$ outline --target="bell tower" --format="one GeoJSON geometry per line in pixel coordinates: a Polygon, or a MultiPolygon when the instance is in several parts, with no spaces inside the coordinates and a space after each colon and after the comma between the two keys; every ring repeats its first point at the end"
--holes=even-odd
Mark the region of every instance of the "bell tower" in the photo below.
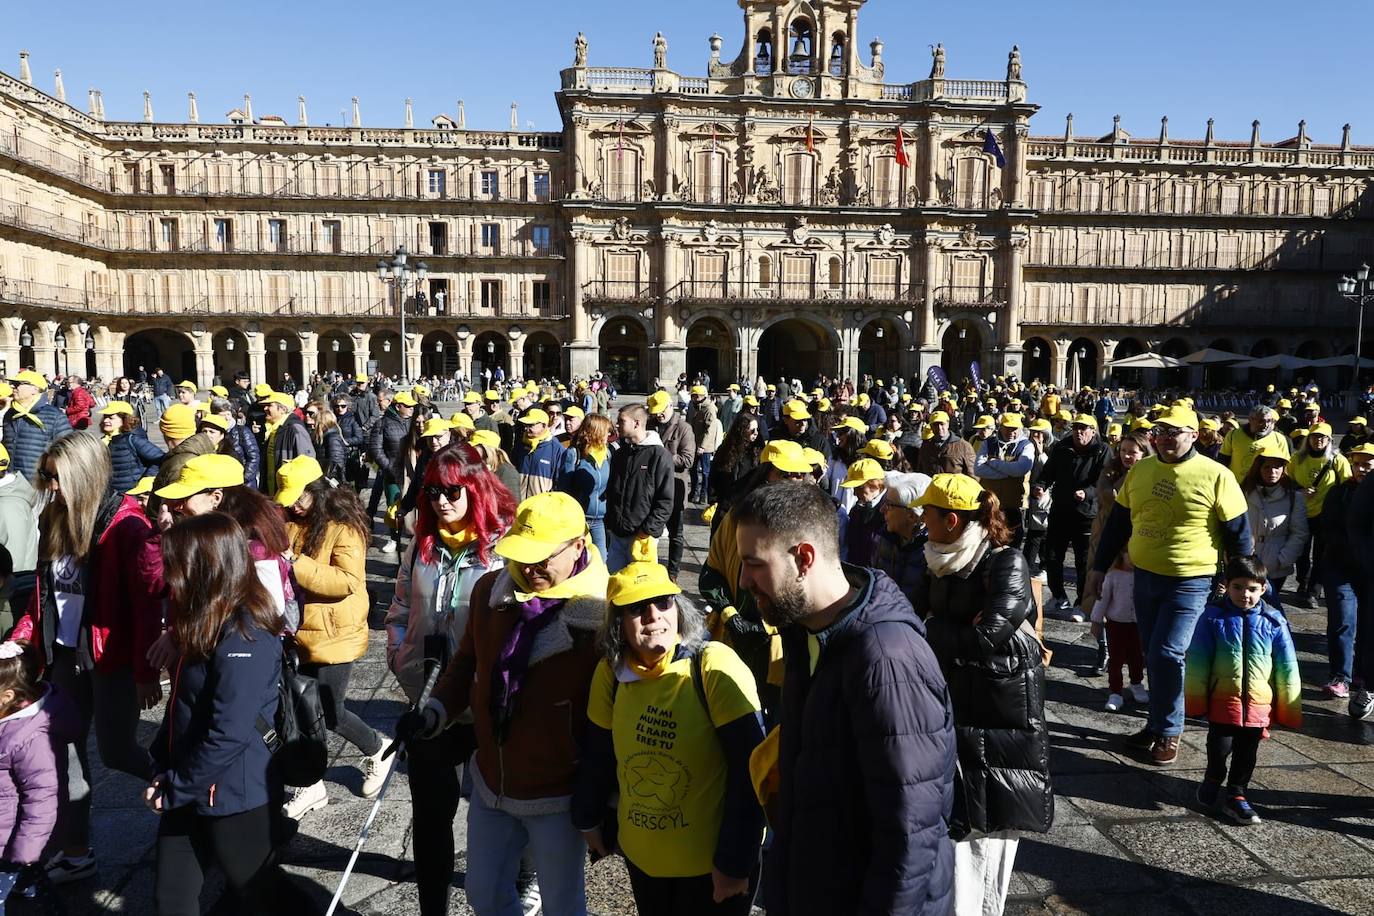
{"type": "Polygon", "coordinates": [[[728,66],[713,58],[710,73],[715,77],[733,76],[746,78],[758,94],[798,99],[855,97],[865,95],[859,84],[880,82],[882,70],[880,44],[875,42],[873,67],[861,65],[858,52],[858,12],[867,0],[738,0],[744,13],[744,43],[738,59],[728,66]]]}

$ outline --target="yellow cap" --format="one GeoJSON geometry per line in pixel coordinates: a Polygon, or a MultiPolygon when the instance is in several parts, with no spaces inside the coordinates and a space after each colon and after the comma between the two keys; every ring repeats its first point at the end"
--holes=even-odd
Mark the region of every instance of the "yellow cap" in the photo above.
{"type": "Polygon", "coordinates": [[[261,399],[270,396],[273,392],[271,385],[265,382],[260,382],[255,384],[253,389],[255,397],[261,399]]]}
{"type": "Polygon", "coordinates": [[[976,430],[983,429],[990,429],[994,427],[994,420],[992,416],[986,414],[978,416],[972,428],[976,430]]]}
{"type": "Polygon", "coordinates": [[[1280,399],[1277,406],[1284,409],[1291,409],[1293,405],[1289,399],[1285,398],[1284,399],[1280,399]]]}
{"type": "Polygon", "coordinates": [[[43,375],[32,369],[26,369],[14,375],[11,380],[14,385],[23,384],[28,384],[36,387],[40,390],[46,390],[48,386],[48,381],[43,375]]]}
{"type": "Polygon", "coordinates": [[[772,392],[777,391],[777,386],[774,384],[766,384],[766,390],[772,392]]]}
{"type": "Polygon", "coordinates": [[[704,385],[693,385],[690,389],[690,394],[700,396],[707,396],[709,392],[704,385]]]}
{"type": "Polygon", "coordinates": [[[418,402],[410,392],[404,391],[395,394],[394,399],[394,403],[403,406],[413,407],[417,406],[418,402]]]}
{"type": "Polygon", "coordinates": [[[883,461],[891,461],[895,456],[895,449],[887,440],[877,439],[871,439],[865,445],[859,454],[883,461]]]}
{"type": "Polygon", "coordinates": [[[135,486],[125,492],[126,495],[133,496],[139,496],[151,493],[154,480],[154,476],[146,476],[139,479],[135,486]]]}
{"type": "Polygon", "coordinates": [[[1364,443],[1347,453],[1347,459],[1366,458],[1374,458],[1374,443],[1364,443]]]}
{"type": "Polygon", "coordinates": [[[0,382],[0,399],[5,399],[13,397],[13,387],[7,382],[0,382]]]}
{"type": "Polygon", "coordinates": [[[278,490],[275,497],[276,504],[287,508],[297,502],[308,485],[324,477],[323,469],[315,457],[302,455],[285,462],[277,471],[278,490]]]}
{"type": "Polygon", "coordinates": [[[501,399],[500,393],[495,390],[486,390],[483,396],[486,401],[495,402],[499,402],[501,399]]]}
{"type": "Polygon", "coordinates": [[[1039,418],[1031,422],[1029,429],[1031,431],[1036,431],[1044,433],[1052,433],[1052,425],[1049,420],[1043,418],[1039,418]]]}
{"type": "Polygon", "coordinates": [[[193,412],[200,414],[208,413],[209,409],[209,405],[208,402],[202,401],[193,401],[189,406],[192,408],[193,412]]]}
{"type": "Polygon", "coordinates": [[[1277,460],[1286,463],[1291,459],[1286,448],[1280,448],[1275,441],[1268,441],[1255,450],[1254,456],[1256,461],[1265,460],[1277,460]]]}
{"type": "Polygon", "coordinates": [[[1142,417],[1132,421],[1131,428],[1132,432],[1143,431],[1147,431],[1153,428],[1155,424],[1146,418],[1142,417]]]}
{"type": "Polygon", "coordinates": [[[519,505],[514,523],[509,533],[496,544],[495,553],[518,564],[534,564],[547,560],[565,544],[588,533],[585,512],[577,501],[567,493],[549,492],[530,497],[519,505]]]}
{"type": "Polygon", "coordinates": [[[1100,429],[1096,418],[1088,414],[1078,414],[1073,417],[1072,424],[1076,426],[1080,425],[1089,427],[1095,431],[1100,429]]]}
{"type": "Polygon", "coordinates": [[[198,420],[198,428],[209,425],[227,433],[229,428],[229,422],[227,418],[219,415],[207,413],[198,420]]]}
{"type": "Polygon", "coordinates": [[[1314,435],[1323,435],[1329,437],[1333,435],[1332,427],[1326,423],[1319,423],[1312,426],[1309,431],[1309,436],[1314,435]]]}
{"type": "Polygon", "coordinates": [[[943,411],[935,411],[929,415],[928,421],[930,424],[941,423],[947,424],[951,421],[949,415],[943,411]]]}
{"type": "Polygon", "coordinates": [[[1062,409],[1056,414],[1056,418],[1063,421],[1072,421],[1074,416],[1072,412],[1067,409],[1062,409]]]}
{"type": "Polygon", "coordinates": [[[196,430],[196,422],[195,413],[188,405],[173,403],[164,412],[159,421],[159,428],[165,438],[183,440],[195,434],[196,430]]]}
{"type": "Polygon", "coordinates": [[[460,429],[468,431],[475,431],[475,425],[471,416],[463,412],[457,412],[449,420],[450,424],[453,429],[460,429]]]}
{"type": "Polygon", "coordinates": [[[1109,438],[1117,438],[1123,435],[1124,430],[1122,424],[1118,423],[1110,423],[1108,427],[1108,434],[1109,438]]]}
{"type": "Polygon", "coordinates": [[[766,444],[760,456],[760,463],[770,465],[777,470],[786,473],[802,474],[811,472],[812,466],[805,456],[803,447],[798,443],[788,440],[773,440],[766,444]]]}
{"type": "Polygon", "coordinates": [[[631,606],[656,598],[680,595],[683,591],[670,577],[667,568],[655,562],[639,561],[631,563],[610,577],[607,587],[607,599],[610,604],[617,607],[631,606]]]}
{"type": "Polygon", "coordinates": [[[296,406],[294,398],[290,395],[285,393],[273,391],[264,399],[268,403],[274,403],[284,407],[292,411],[296,406]]]}
{"type": "Polygon", "coordinates": [[[746,406],[755,407],[759,407],[759,402],[757,398],[752,395],[749,395],[743,398],[743,402],[746,406]]]}
{"type": "Polygon", "coordinates": [[[818,399],[824,396],[824,390],[820,388],[816,388],[811,391],[811,396],[818,399]]]}
{"type": "Polygon", "coordinates": [[[520,418],[518,422],[527,425],[543,424],[547,426],[550,422],[550,418],[547,412],[539,408],[533,408],[528,411],[520,418]]]}
{"type": "Polygon", "coordinates": [[[803,451],[803,456],[813,470],[823,470],[828,466],[828,462],[824,454],[818,450],[804,446],[803,451]]]}
{"type": "Polygon", "coordinates": [[[1221,427],[1221,423],[1217,419],[1208,417],[1200,419],[1200,429],[1212,431],[1220,431],[1221,427]]]}
{"type": "Polygon", "coordinates": [[[798,400],[789,400],[784,407],[783,415],[789,419],[798,420],[809,420],[811,416],[804,403],[798,400]]]}
{"type": "Polygon", "coordinates": [[[672,397],[667,391],[659,390],[651,394],[647,401],[647,409],[650,414],[655,415],[662,413],[670,406],[672,397]]]}
{"type": "Polygon", "coordinates": [[[822,413],[828,413],[831,409],[831,401],[827,398],[822,398],[817,401],[816,406],[817,410],[822,413]]]}
{"type": "Polygon", "coordinates": [[[488,449],[500,448],[500,437],[497,432],[490,430],[483,429],[481,430],[476,430],[469,439],[470,443],[475,446],[481,446],[488,449]]]}
{"type": "Polygon", "coordinates": [[[867,433],[868,428],[864,421],[854,416],[846,416],[835,428],[846,428],[858,433],[863,434],[867,433]]]}
{"type": "Polygon", "coordinates": [[[569,406],[562,411],[565,418],[585,418],[585,412],[581,407],[575,406],[569,406]]]}
{"type": "Polygon", "coordinates": [[[1154,420],[1155,425],[1165,425],[1180,429],[1199,430],[1199,421],[1196,412],[1186,407],[1171,407],[1154,420]]]}
{"type": "Polygon", "coordinates": [[[1000,428],[1015,429],[1020,429],[1024,428],[1024,420],[1022,415],[1017,413],[1009,413],[1002,415],[999,421],[1000,428]]]}
{"type": "Polygon", "coordinates": [[[132,405],[125,401],[114,400],[107,403],[105,407],[101,409],[100,414],[104,416],[126,415],[133,416],[134,412],[132,405]]]}
{"type": "Polygon", "coordinates": [[[1361,416],[1350,418],[1349,425],[1354,426],[1358,425],[1363,426],[1367,426],[1368,422],[1366,418],[1361,416]]]}
{"type": "Polygon", "coordinates": [[[427,398],[431,396],[431,392],[429,388],[421,383],[417,383],[412,386],[413,392],[416,396],[427,398]]]}
{"type": "Polygon", "coordinates": [[[882,480],[886,477],[882,467],[877,461],[870,458],[865,458],[856,461],[849,465],[845,481],[841,483],[841,487],[851,489],[860,487],[873,480],[882,480]]]}
{"type": "Polygon", "coordinates": [[[1300,428],[1293,430],[1290,434],[1290,438],[1295,440],[1307,437],[1308,433],[1307,429],[1300,428]]]}
{"type": "Polygon", "coordinates": [[[984,489],[975,479],[963,474],[939,474],[934,477],[924,493],[912,507],[933,506],[941,509],[957,511],[975,511],[981,506],[980,499],[984,489]]]}
{"type": "Polygon", "coordinates": [[[473,390],[469,390],[463,397],[462,403],[467,404],[481,403],[483,397],[473,390]]]}
{"type": "Polygon", "coordinates": [[[454,428],[451,421],[438,417],[432,417],[426,420],[422,428],[421,434],[421,438],[428,438],[450,433],[454,428]]]}
{"type": "Polygon", "coordinates": [[[366,374],[360,373],[355,375],[355,383],[364,383],[368,382],[368,378],[366,374]]]}
{"type": "Polygon", "coordinates": [[[199,389],[198,383],[188,380],[184,380],[175,385],[175,389],[187,389],[193,392],[197,392],[199,389]]]}
{"type": "Polygon", "coordinates": [[[156,491],[155,495],[164,499],[181,499],[208,490],[244,485],[244,468],[233,456],[212,453],[198,456],[191,459],[183,466],[176,480],[156,491]]]}
{"type": "Polygon", "coordinates": [[[223,386],[216,385],[210,387],[209,390],[214,396],[221,398],[227,398],[229,393],[227,389],[223,386]]]}
{"type": "Polygon", "coordinates": [[[11,460],[8,450],[0,443],[0,475],[9,470],[11,460]]]}

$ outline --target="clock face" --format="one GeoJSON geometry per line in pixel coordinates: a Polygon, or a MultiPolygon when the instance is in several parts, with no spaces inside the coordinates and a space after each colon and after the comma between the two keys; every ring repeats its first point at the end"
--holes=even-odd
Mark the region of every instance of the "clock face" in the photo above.
{"type": "Polygon", "coordinates": [[[794,98],[803,99],[808,99],[813,96],[815,89],[814,85],[811,80],[804,78],[797,78],[791,85],[791,93],[794,98]]]}

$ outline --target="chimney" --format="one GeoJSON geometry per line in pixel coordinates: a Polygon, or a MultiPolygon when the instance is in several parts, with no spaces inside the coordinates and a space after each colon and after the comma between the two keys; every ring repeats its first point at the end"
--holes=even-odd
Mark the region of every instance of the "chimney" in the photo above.
{"type": "Polygon", "coordinates": [[[465,104],[463,100],[459,98],[457,105],[457,129],[466,129],[465,104]]]}
{"type": "Polygon", "coordinates": [[[143,93],[144,106],[143,107],[143,120],[146,122],[152,122],[154,119],[150,92],[145,90],[143,93]]]}
{"type": "Polygon", "coordinates": [[[61,68],[55,69],[55,97],[62,102],[66,103],[66,94],[61,68]]]}
{"type": "Polygon", "coordinates": [[[413,108],[413,98],[405,98],[404,125],[406,129],[413,129],[414,125],[413,108]]]}
{"type": "Polygon", "coordinates": [[[194,92],[188,92],[188,118],[190,123],[198,123],[199,121],[197,97],[194,92]]]}
{"type": "Polygon", "coordinates": [[[510,127],[512,131],[517,131],[519,128],[518,111],[517,103],[512,102],[511,106],[510,127]]]}
{"type": "Polygon", "coordinates": [[[305,97],[302,95],[298,97],[298,126],[308,126],[308,121],[305,97]]]}
{"type": "Polygon", "coordinates": [[[1252,134],[1250,142],[1252,149],[1256,149],[1260,147],[1261,143],[1261,138],[1260,129],[1261,123],[1258,119],[1252,120],[1252,134]]]}
{"type": "Polygon", "coordinates": [[[88,88],[88,112],[92,117],[96,116],[97,109],[96,100],[96,90],[93,88],[88,88]]]}
{"type": "Polygon", "coordinates": [[[245,115],[245,119],[248,124],[254,124],[254,118],[250,94],[245,93],[243,100],[243,111],[245,115]]]}
{"type": "Polygon", "coordinates": [[[352,110],[352,126],[356,128],[361,127],[361,123],[359,102],[359,98],[355,96],[351,98],[352,110]]]}
{"type": "Polygon", "coordinates": [[[32,77],[29,60],[30,52],[26,50],[21,50],[19,54],[20,62],[19,78],[24,84],[32,85],[32,77]]]}

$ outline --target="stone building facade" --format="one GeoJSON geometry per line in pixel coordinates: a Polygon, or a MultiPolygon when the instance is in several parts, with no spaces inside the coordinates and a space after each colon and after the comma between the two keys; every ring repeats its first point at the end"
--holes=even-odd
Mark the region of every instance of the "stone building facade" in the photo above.
{"type": "MultiPolygon", "coordinates": [[[[1312,143],[1303,124],[1293,138],[1265,143],[1257,123],[1249,142],[1171,139],[1166,118],[1157,136],[1132,137],[1117,122],[1105,136],[1037,136],[1019,49],[1011,49],[1000,80],[950,79],[944,46],[935,47],[925,79],[890,82],[880,40],[860,49],[859,0],[739,0],[744,20],[737,56],[725,58],[725,39],[711,36],[705,77],[679,75],[663,35],[646,44],[646,68],[590,67],[595,49],[579,34],[558,92],[562,133],[503,132],[467,130],[461,110],[418,130],[407,102],[405,128],[364,128],[355,104],[351,126],[310,126],[302,99],[295,123],[253,115],[249,98],[221,124],[200,124],[192,96],[186,122],[157,122],[146,98],[144,122],[107,122],[98,92],[83,112],[33,87],[25,59],[18,79],[0,75],[0,361],[111,376],[152,362],[208,380],[246,367],[255,378],[328,369],[400,371],[403,350],[408,374],[503,367],[513,375],[612,373],[629,390],[703,370],[717,380],[760,375],[908,375],[938,365],[961,377],[969,366],[1079,384],[1102,380],[1110,360],[1149,350],[1177,357],[1205,346],[1259,356],[1286,353],[1318,360],[1352,352],[1356,314],[1335,292],[1336,278],[1374,257],[1374,148],[1312,143]],[[428,278],[401,291],[379,280],[376,265],[401,243],[428,265],[428,278]],[[398,300],[407,306],[406,338],[399,336],[398,300]]],[[[1162,380],[1203,382],[1199,368],[1162,380]]],[[[1336,385],[1339,368],[1313,374],[1336,385]]],[[[1118,371],[1124,382],[1159,380],[1118,371]]]]}

